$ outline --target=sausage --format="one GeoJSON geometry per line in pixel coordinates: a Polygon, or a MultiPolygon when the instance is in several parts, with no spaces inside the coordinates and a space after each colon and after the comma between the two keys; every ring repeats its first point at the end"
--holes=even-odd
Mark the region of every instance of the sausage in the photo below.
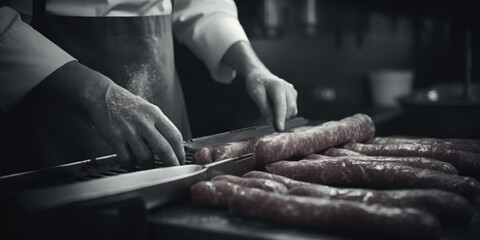
{"type": "Polygon", "coordinates": [[[193,159],[193,163],[201,164],[205,164],[218,161],[220,160],[233,158],[240,157],[246,154],[253,152],[254,146],[257,139],[253,138],[245,141],[240,141],[232,142],[224,144],[202,148],[196,151],[193,159]]]}
{"type": "Polygon", "coordinates": [[[307,186],[300,186],[293,188],[288,191],[289,195],[320,197],[335,200],[347,200],[365,203],[366,204],[381,204],[386,206],[403,208],[407,207],[420,209],[430,213],[437,217],[443,225],[455,225],[467,223],[473,217],[473,207],[466,199],[457,194],[445,191],[432,189],[387,190],[358,189],[348,188],[339,188],[316,184],[312,184],[307,186]]]}
{"type": "Polygon", "coordinates": [[[369,205],[362,203],[350,201],[313,198],[275,194],[255,189],[243,189],[234,194],[229,202],[228,207],[230,212],[239,216],[281,225],[327,231],[333,231],[353,233],[357,238],[359,233],[375,237],[407,239],[415,238],[420,239],[437,239],[439,235],[439,222],[430,214],[420,210],[411,208],[396,208],[379,205],[369,205]]]}
{"type": "Polygon", "coordinates": [[[360,156],[365,155],[348,149],[331,147],[331,148],[328,149],[321,152],[321,154],[328,156],[334,156],[332,157],[339,156],[360,156]]]}
{"type": "Polygon", "coordinates": [[[394,189],[417,188],[425,189],[434,188],[449,191],[460,194],[470,200],[474,200],[480,191],[480,183],[473,178],[455,175],[446,174],[438,171],[416,168],[397,163],[370,161],[363,161],[347,159],[325,159],[319,160],[283,161],[267,165],[265,168],[267,172],[274,174],[280,175],[302,181],[337,186],[374,188],[381,189],[394,189]]]}
{"type": "Polygon", "coordinates": [[[468,222],[471,218],[473,214],[473,209],[470,203],[464,198],[457,194],[445,191],[432,189],[385,190],[360,189],[344,188],[339,188],[299,181],[278,175],[268,173],[259,171],[252,171],[245,174],[243,177],[259,178],[268,179],[279,182],[285,185],[289,190],[286,194],[302,196],[309,196],[342,200],[348,200],[362,202],[368,204],[380,204],[395,207],[408,207],[417,208],[428,212],[439,218],[443,224],[450,225],[460,224],[468,222]]]}
{"type": "Polygon", "coordinates": [[[190,188],[190,192],[191,198],[193,205],[199,206],[212,207],[221,207],[226,208],[228,205],[228,201],[232,198],[233,194],[243,187],[237,185],[230,182],[222,181],[217,181],[213,182],[209,181],[202,181],[195,184],[190,188]]]}
{"type": "Polygon", "coordinates": [[[193,204],[198,206],[219,207],[226,207],[229,200],[233,195],[234,193],[243,188],[251,188],[260,189],[266,191],[284,194],[288,191],[287,187],[280,182],[267,179],[255,178],[243,178],[231,175],[221,175],[213,178],[209,181],[202,181],[195,184],[191,187],[190,191],[193,204]]]}
{"type": "Polygon", "coordinates": [[[315,126],[300,126],[298,127],[297,127],[286,130],[288,132],[294,133],[297,132],[302,132],[310,129],[315,126]]]}
{"type": "Polygon", "coordinates": [[[306,156],[302,159],[306,160],[313,159],[311,160],[320,159],[330,159],[331,157],[326,155],[318,154],[310,154],[306,156]]]}
{"type": "Polygon", "coordinates": [[[285,177],[278,175],[268,173],[259,171],[251,171],[247,173],[246,173],[241,177],[246,178],[251,178],[266,179],[278,182],[284,185],[289,189],[300,186],[310,185],[310,183],[294,180],[290,178],[285,177]]]}
{"type": "Polygon", "coordinates": [[[288,159],[292,157],[306,156],[306,155],[321,151],[330,147],[341,145],[352,141],[361,142],[367,141],[373,137],[375,133],[375,128],[373,122],[370,117],[364,114],[355,114],[354,116],[348,117],[338,121],[333,121],[325,123],[304,131],[293,133],[282,133],[266,136],[259,139],[255,145],[253,158],[256,163],[262,165],[288,159]]]}
{"type": "Polygon", "coordinates": [[[424,138],[406,137],[402,137],[396,136],[398,137],[377,137],[371,142],[374,144],[413,144],[430,145],[442,147],[454,150],[469,151],[469,152],[480,153],[480,140],[470,139],[463,139],[447,138],[443,139],[437,138],[424,138]]]}
{"type": "Polygon", "coordinates": [[[377,156],[347,156],[331,157],[311,154],[305,158],[310,160],[321,159],[347,159],[363,161],[370,161],[385,162],[400,163],[409,166],[418,168],[434,170],[449,174],[458,175],[457,169],[452,165],[446,162],[444,162],[434,159],[418,157],[399,157],[377,156]]]}
{"type": "Polygon", "coordinates": [[[432,158],[452,164],[457,169],[459,174],[462,175],[474,177],[480,180],[480,154],[463,151],[448,149],[447,148],[430,145],[414,144],[372,144],[350,143],[343,146],[345,148],[362,153],[366,155],[375,156],[398,156],[421,157],[432,158]]]}
{"type": "Polygon", "coordinates": [[[196,151],[193,157],[192,162],[194,164],[199,164],[204,165],[210,163],[214,162],[213,161],[211,150],[211,148],[209,147],[205,147],[196,151]]]}
{"type": "Polygon", "coordinates": [[[283,194],[287,192],[288,190],[286,186],[279,182],[266,179],[254,178],[244,178],[236,176],[230,175],[222,175],[212,178],[211,181],[214,182],[219,181],[228,182],[244,187],[261,189],[266,191],[278,193],[282,193],[283,194]]]}

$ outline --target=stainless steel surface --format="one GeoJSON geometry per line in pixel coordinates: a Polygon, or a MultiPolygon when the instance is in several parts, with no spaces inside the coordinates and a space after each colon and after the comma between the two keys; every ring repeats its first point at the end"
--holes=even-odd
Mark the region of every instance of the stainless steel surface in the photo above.
{"type": "Polygon", "coordinates": [[[37,186],[40,184],[52,184],[59,181],[77,176],[78,177],[89,175],[90,170],[94,170],[103,169],[111,170],[120,168],[120,164],[116,162],[116,155],[109,155],[96,158],[75,162],[47,168],[36,170],[1,176],[0,177],[0,187],[17,188],[23,188],[33,186],[37,186]]]}
{"type": "Polygon", "coordinates": [[[208,164],[204,166],[191,164],[182,166],[168,167],[146,170],[96,179],[52,186],[28,189],[20,192],[18,198],[23,206],[30,211],[46,211],[63,207],[67,207],[71,204],[87,201],[93,201],[106,197],[110,197],[123,194],[134,193],[141,197],[144,201],[147,209],[151,209],[155,207],[172,201],[182,197],[188,193],[190,186],[199,181],[203,180],[207,180],[215,176],[224,174],[241,175],[256,168],[253,162],[252,154],[250,154],[239,158],[228,159],[208,164]]]}
{"type": "Polygon", "coordinates": [[[29,210],[35,211],[40,210],[47,210],[61,207],[78,202],[97,199],[118,194],[125,194],[134,191],[142,196],[148,208],[150,208],[169,201],[178,196],[179,193],[185,190],[185,186],[189,187],[190,184],[205,178],[206,168],[199,165],[185,165],[181,166],[169,167],[147,170],[103,178],[92,181],[87,181],[68,184],[53,187],[37,188],[21,192],[20,199],[25,207],[29,210]]]}

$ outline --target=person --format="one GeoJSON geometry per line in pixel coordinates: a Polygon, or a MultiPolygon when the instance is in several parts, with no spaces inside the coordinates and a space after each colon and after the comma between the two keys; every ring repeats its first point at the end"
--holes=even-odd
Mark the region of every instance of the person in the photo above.
{"type": "Polygon", "coordinates": [[[266,121],[273,121],[277,129],[283,130],[285,120],[297,114],[297,93],[293,85],[271,73],[256,55],[237,17],[237,10],[233,0],[117,0],[105,2],[70,0],[34,0],[31,11],[28,6],[31,0],[21,0],[0,8],[0,106],[5,112],[6,124],[1,168],[3,173],[11,173],[116,153],[120,159],[134,161],[143,167],[152,165],[154,153],[167,165],[184,164],[185,154],[182,144],[183,140],[191,137],[183,95],[175,70],[173,55],[173,35],[182,43],[186,44],[206,65],[215,81],[230,83],[238,71],[246,80],[246,91],[256,104],[266,121]],[[31,15],[31,26],[23,22],[18,12],[27,17],[31,15]]]}

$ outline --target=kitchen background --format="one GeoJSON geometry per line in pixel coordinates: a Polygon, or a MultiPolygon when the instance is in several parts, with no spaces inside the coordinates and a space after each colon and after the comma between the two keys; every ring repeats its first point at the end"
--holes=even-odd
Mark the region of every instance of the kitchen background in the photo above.
{"type": "MultiPolygon", "coordinates": [[[[395,112],[400,108],[378,108],[372,102],[371,91],[366,77],[369,72],[380,69],[411,69],[414,73],[413,89],[421,89],[442,82],[453,82],[462,83],[466,77],[467,28],[470,33],[472,59],[471,82],[477,82],[480,75],[478,67],[480,10],[473,1],[434,0],[424,1],[405,0],[401,1],[369,0],[358,1],[350,0],[264,0],[258,1],[236,0],[240,19],[258,55],[272,72],[294,84],[299,94],[298,99],[299,115],[315,121],[334,120],[359,112],[373,114],[395,112]]],[[[176,55],[177,69],[183,82],[194,137],[217,133],[261,123],[259,112],[244,90],[244,80],[238,76],[232,84],[226,85],[214,82],[201,62],[197,60],[185,46],[176,43],[176,55]]],[[[402,122],[403,129],[392,123],[382,131],[386,134],[423,134],[412,129],[406,130],[402,122]]]]}

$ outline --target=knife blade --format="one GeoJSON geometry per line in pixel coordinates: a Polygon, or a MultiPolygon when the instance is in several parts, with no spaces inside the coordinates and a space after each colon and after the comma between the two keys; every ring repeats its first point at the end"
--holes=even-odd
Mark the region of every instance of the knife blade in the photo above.
{"type": "MultiPolygon", "coordinates": [[[[239,141],[245,139],[264,136],[276,132],[275,128],[272,123],[264,125],[255,126],[231,131],[194,139],[185,142],[184,145],[186,151],[191,153],[191,156],[197,150],[201,148],[230,142],[239,141]]],[[[247,172],[260,168],[253,162],[253,152],[239,157],[222,160],[207,164],[205,166],[207,170],[206,177],[210,179],[216,176],[226,174],[240,176],[247,172]]],[[[309,122],[301,116],[287,120],[285,123],[285,130],[305,125],[309,122]]]]}
{"type": "MultiPolygon", "coordinates": [[[[238,129],[227,132],[197,138],[188,140],[183,143],[184,147],[188,150],[194,150],[223,143],[238,141],[249,138],[254,137],[263,136],[277,131],[272,123],[263,125],[255,126],[238,129]]],[[[297,117],[290,119],[286,120],[285,125],[285,130],[287,130],[296,127],[302,126],[308,123],[308,120],[302,117],[297,117]]]]}
{"type": "Polygon", "coordinates": [[[226,159],[211,163],[205,165],[206,169],[206,177],[208,180],[216,176],[221,175],[226,175],[224,174],[231,175],[240,176],[248,172],[259,168],[253,160],[253,153],[251,153],[238,158],[226,159]]]}

